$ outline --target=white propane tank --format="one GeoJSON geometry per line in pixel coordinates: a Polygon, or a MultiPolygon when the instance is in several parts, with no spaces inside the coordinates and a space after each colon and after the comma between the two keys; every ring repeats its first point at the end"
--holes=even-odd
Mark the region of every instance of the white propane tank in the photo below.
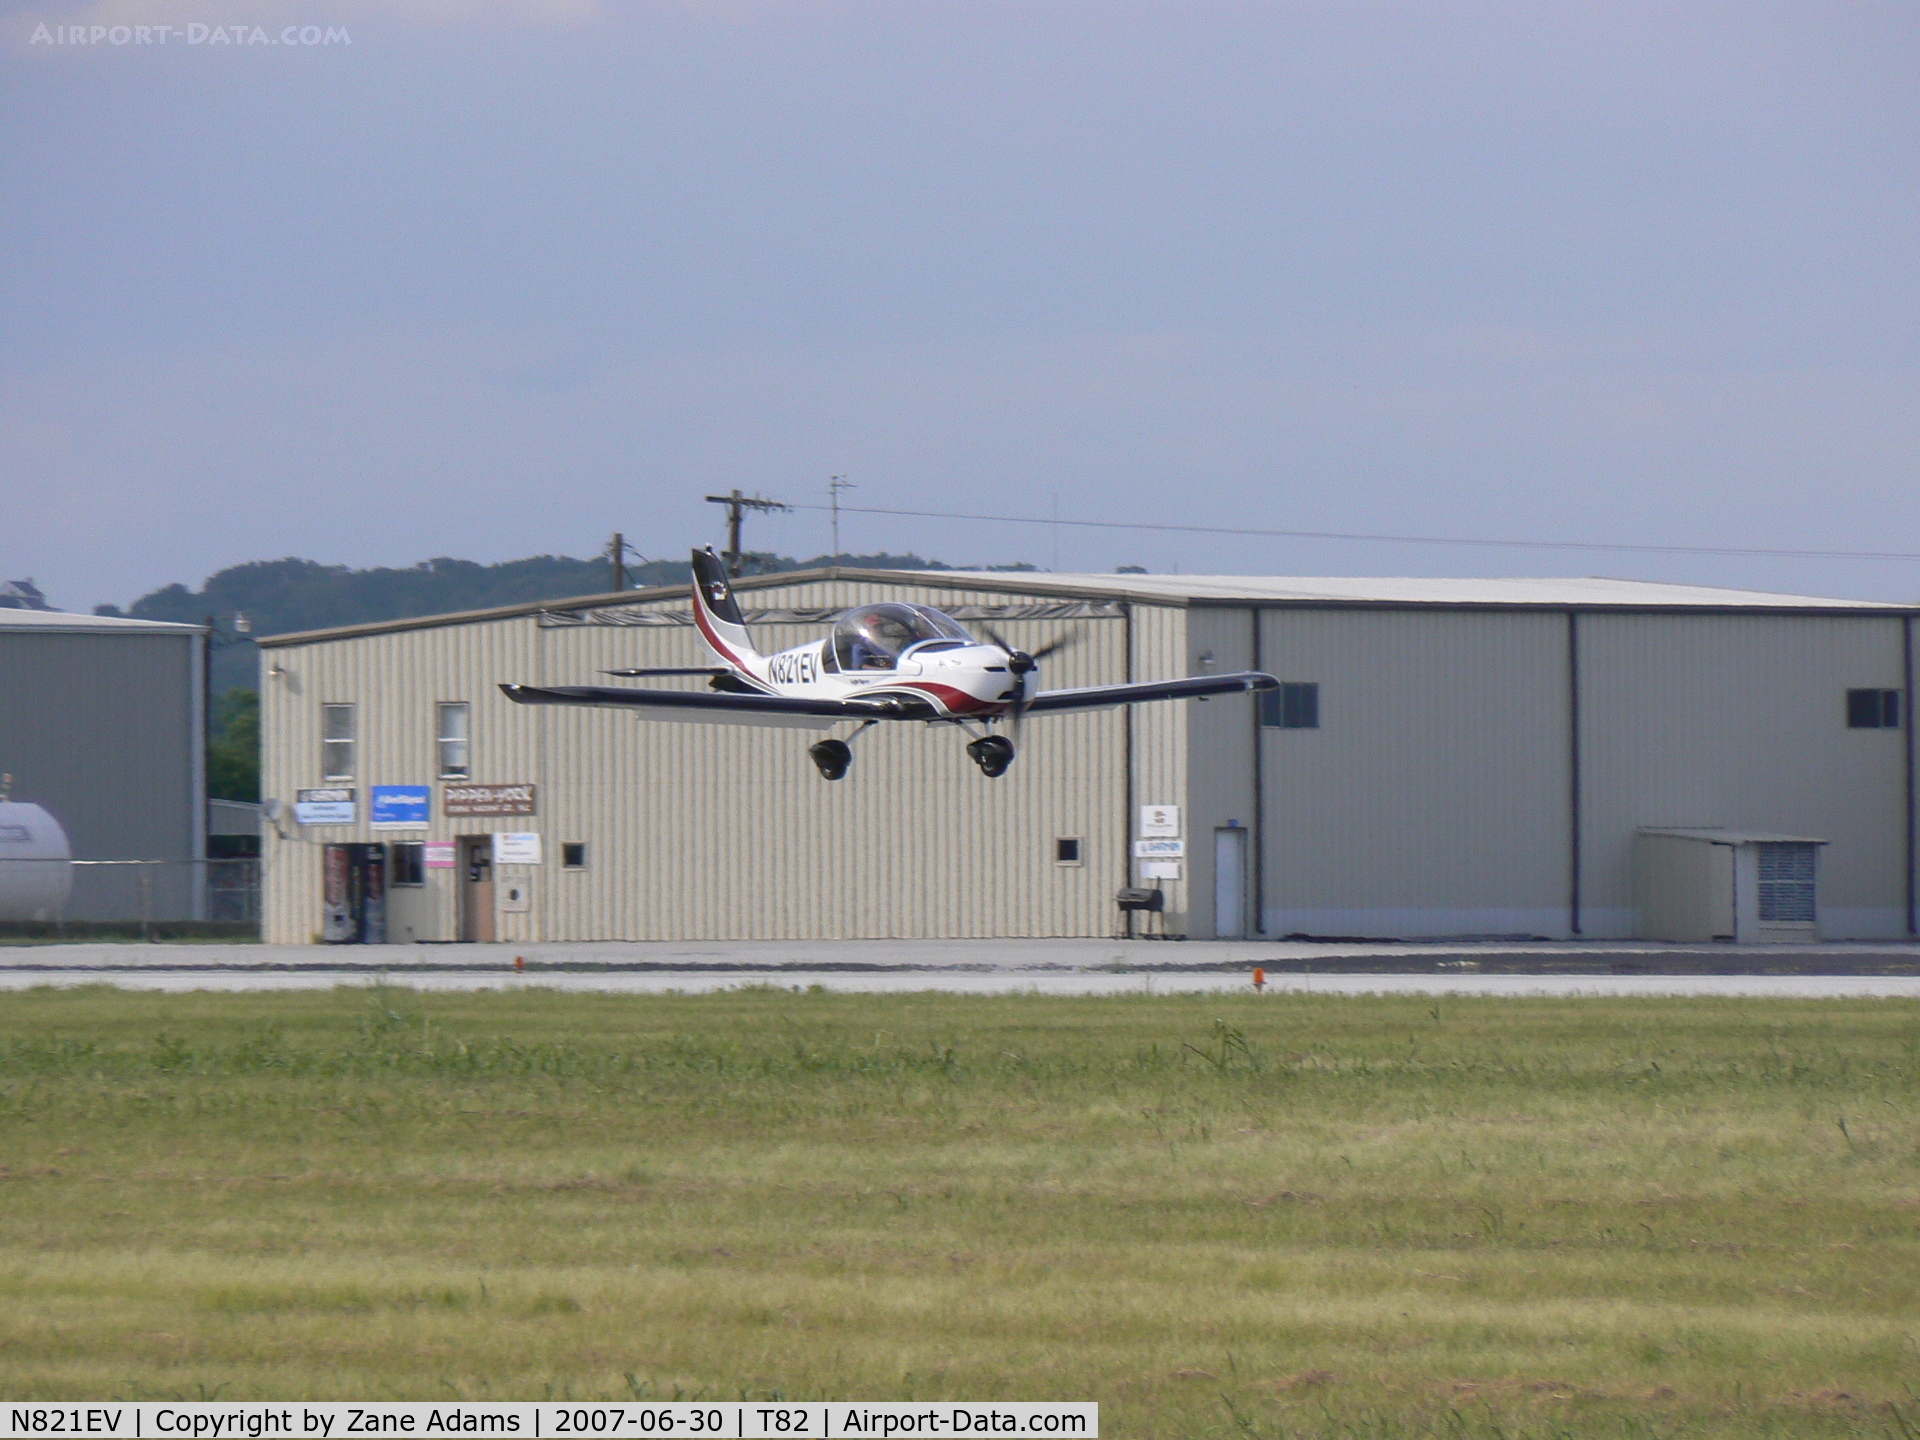
{"type": "Polygon", "coordinates": [[[71,892],[72,874],[69,840],[59,822],[43,808],[31,803],[0,801],[0,920],[46,921],[58,918],[71,892]]]}

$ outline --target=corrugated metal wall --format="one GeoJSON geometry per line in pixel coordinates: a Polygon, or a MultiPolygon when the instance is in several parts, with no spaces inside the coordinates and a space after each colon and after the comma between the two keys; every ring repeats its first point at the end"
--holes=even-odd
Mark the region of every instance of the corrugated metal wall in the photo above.
{"type": "MultiPolygon", "coordinates": [[[[1254,809],[1254,755],[1257,701],[1252,695],[1214,697],[1184,708],[1191,757],[1186,872],[1189,914],[1185,929],[1197,938],[1256,933],[1250,892],[1246,914],[1226,923],[1215,912],[1215,831],[1222,827],[1243,827],[1251,837],[1259,827],[1254,809]]],[[[1254,612],[1249,608],[1197,607],[1189,612],[1186,666],[1191,673],[1202,674],[1254,668],[1254,612]]],[[[1254,859],[1248,854],[1248,880],[1254,859]]]]}
{"type": "MultiPolygon", "coordinates": [[[[1128,837],[1137,833],[1139,808],[1146,805],[1178,805],[1191,852],[1193,827],[1189,788],[1189,726],[1195,707],[1188,702],[1133,706],[1121,723],[1132,727],[1133,776],[1133,813],[1124,819],[1128,837]]],[[[1141,681],[1193,673],[1188,654],[1187,627],[1192,611],[1137,603],[1131,607],[1132,656],[1131,677],[1141,681]]],[[[1194,934],[1194,887],[1189,870],[1178,881],[1139,881],[1137,863],[1127,860],[1136,883],[1157,885],[1166,894],[1164,920],[1136,919],[1133,933],[1194,934]]]]}
{"type": "MultiPolygon", "coordinates": [[[[200,858],[202,796],[198,653],[201,637],[188,633],[45,633],[0,631],[0,692],[9,698],[0,727],[0,770],[13,774],[13,798],[41,804],[62,823],[76,858],[190,861],[200,858]]],[[[177,863],[152,872],[151,917],[192,918],[199,892],[191,866],[177,863]]],[[[130,913],[131,881],[126,886],[77,886],[68,919],[122,919],[130,913]]]]}
{"type": "MultiPolygon", "coordinates": [[[[434,837],[536,828],[547,840],[528,912],[498,917],[503,940],[1107,935],[1118,927],[1112,891],[1140,877],[1130,850],[1141,805],[1179,805],[1187,851],[1180,880],[1164,881],[1167,933],[1213,936],[1213,832],[1238,820],[1265,861],[1256,882],[1264,934],[1423,936],[1571,933],[1572,865],[1568,616],[1562,612],[1276,606],[1259,610],[1258,663],[1281,679],[1320,685],[1318,729],[1260,728],[1252,696],[1037,720],[1010,775],[987,782],[963,755],[964,736],[945,727],[881,726],[861,737],[849,779],[822,783],[803,753],[814,732],[642,723],[615,711],[516,708],[493,689],[498,680],[593,684],[605,668],[707,663],[691,626],[547,625],[528,616],[268,650],[283,675],[264,680],[266,795],[319,783],[319,704],[340,699],[361,705],[361,804],[371,783],[436,784],[434,837]],[[540,785],[538,818],[440,819],[432,735],[436,700],[474,704],[474,781],[540,785]],[[1053,842],[1080,836],[1084,864],[1054,866],[1053,842]],[[564,842],[587,845],[586,869],[561,868],[564,842]],[[1252,809],[1257,752],[1265,803],[1252,809]]],[[[1897,936],[1905,927],[1903,732],[1845,728],[1847,687],[1901,688],[1900,620],[1881,617],[1584,613],[1580,618],[1583,934],[1632,935],[1631,838],[1641,825],[1731,825],[1824,835],[1822,916],[1828,936],[1897,936]]],[[[1239,669],[1255,662],[1253,610],[1229,605],[1186,608],[1131,602],[1107,618],[992,621],[1010,639],[1031,647],[1068,632],[1080,643],[1045,663],[1048,687],[1239,669]]],[[[267,844],[269,936],[304,941],[319,928],[320,841],[379,838],[362,827],[305,831],[267,844]]],[[[836,609],[881,597],[943,606],[1034,605],[1041,597],[915,583],[813,582],[742,592],[749,608],[836,609]]],[[[394,906],[422,939],[453,935],[453,871],[394,906]]],[[[764,624],[758,634],[767,651],[817,636],[816,624],[764,624]]]]}
{"type": "MultiPolygon", "coordinates": [[[[1276,608],[1262,612],[1261,664],[1281,679],[1320,684],[1320,728],[1262,731],[1266,933],[1376,936],[1571,935],[1574,900],[1569,619],[1565,613],[1276,608]]],[[[1578,933],[1594,939],[1639,934],[1631,881],[1634,835],[1641,826],[1729,826],[1822,836],[1822,931],[1829,938],[1880,938],[1905,934],[1905,737],[1901,730],[1848,730],[1844,711],[1847,688],[1902,688],[1901,621],[1877,616],[1585,612],[1578,615],[1581,825],[1578,933]]],[[[1195,742],[1196,777],[1216,752],[1233,758],[1229,725],[1218,744],[1195,742]]],[[[1223,815],[1237,806],[1236,781],[1215,787],[1209,806],[1223,815]]],[[[1195,630],[1231,644],[1232,622],[1195,619],[1195,630]]]]}
{"type": "Polygon", "coordinates": [[[1905,934],[1905,735],[1901,729],[1848,729],[1844,697],[1847,688],[1902,688],[1902,627],[1899,619],[1867,616],[1583,615],[1579,621],[1582,701],[1584,930],[1591,935],[1632,935],[1632,836],[1638,826],[1738,827],[1828,838],[1820,859],[1822,930],[1825,937],[1881,938],[1905,934]]]}
{"type": "MultiPolygon", "coordinates": [[[[602,669],[711,663],[691,626],[547,625],[522,617],[275,648],[266,657],[284,673],[264,680],[265,793],[290,804],[297,788],[320,785],[320,704],[342,700],[360,706],[359,802],[371,784],[435,784],[433,837],[537,829],[546,841],[528,913],[499,915],[502,940],[1111,935],[1118,923],[1112,895],[1126,873],[1125,717],[1117,711],[1033,719],[1011,773],[989,782],[963,753],[966,736],[952,726],[882,725],[860,737],[848,779],[823,783],[804,752],[818,732],[642,722],[618,711],[514,706],[493,688],[504,679],[540,684],[606,683],[602,669]],[[539,785],[538,818],[443,819],[432,743],[436,700],[473,703],[473,781],[539,785]],[[1056,866],[1054,840],[1081,837],[1083,864],[1056,866]],[[563,870],[561,845],[586,844],[586,868],[563,870]]],[[[315,828],[268,840],[267,926],[271,939],[311,940],[320,925],[320,844],[380,838],[364,826],[315,828]]],[[[1127,621],[1114,617],[990,620],[1012,642],[1032,648],[1069,633],[1077,642],[1043,663],[1048,688],[1116,681],[1125,674],[1127,621]]],[[[841,608],[881,597],[942,606],[1033,605],[1039,596],[840,581],[742,591],[747,608],[841,608]]],[[[400,896],[391,913],[424,940],[453,936],[456,871],[432,871],[427,892],[400,896]]],[[[754,631],[768,653],[819,636],[821,624],[765,624],[754,631]]],[[[1155,736],[1155,783],[1176,751],[1155,736]]],[[[1147,646],[1156,658],[1174,651],[1159,637],[1147,646]]],[[[683,611],[682,599],[646,608],[683,611]]]]}
{"type": "Polygon", "coordinates": [[[1389,609],[1272,609],[1261,612],[1263,665],[1280,679],[1320,685],[1319,729],[1263,729],[1266,930],[1269,934],[1364,935],[1565,934],[1567,920],[1569,855],[1565,618],[1557,614],[1389,609]]]}

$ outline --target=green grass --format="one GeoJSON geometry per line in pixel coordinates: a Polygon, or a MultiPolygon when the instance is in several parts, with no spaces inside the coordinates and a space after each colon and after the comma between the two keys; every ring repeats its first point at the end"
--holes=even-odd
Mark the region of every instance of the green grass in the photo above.
{"type": "Polygon", "coordinates": [[[394,1398],[685,1397],[1098,1399],[1108,1436],[1920,1436],[1920,1005],[1899,1001],[1350,998],[1300,995],[1106,998],[856,996],[764,990],[668,997],[375,991],[169,995],[82,988],[0,997],[0,1394],[7,1398],[394,1398]]]}

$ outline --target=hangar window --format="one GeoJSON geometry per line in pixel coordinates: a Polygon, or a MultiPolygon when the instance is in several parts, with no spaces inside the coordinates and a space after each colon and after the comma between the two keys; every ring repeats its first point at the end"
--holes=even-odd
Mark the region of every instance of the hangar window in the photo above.
{"type": "Polygon", "coordinates": [[[1900,691],[1887,689],[1848,689],[1847,694],[1847,723],[1850,728],[1898,728],[1900,724],[1900,691]]]}
{"type": "Polygon", "coordinates": [[[1079,866],[1083,864],[1082,855],[1082,837],[1056,837],[1054,864],[1061,866],[1079,866]]]}
{"type": "Polygon", "coordinates": [[[424,842],[398,842],[391,847],[390,883],[395,886],[424,886],[424,842]]]}
{"type": "Polygon", "coordinates": [[[355,707],[351,704],[323,704],[322,709],[322,778],[328,780],[342,780],[354,778],[355,770],[355,707]]]}
{"type": "Polygon", "coordinates": [[[436,730],[439,774],[442,779],[464,779],[470,775],[470,705],[465,702],[444,702],[437,705],[436,730]]]}
{"type": "Polygon", "coordinates": [[[562,849],[563,869],[585,869],[587,864],[587,848],[585,842],[563,842],[562,849]]]}
{"type": "Polygon", "coordinates": [[[1317,683],[1285,682],[1276,690],[1261,693],[1261,724],[1273,728],[1300,729],[1319,728],[1319,688],[1317,683]]]}

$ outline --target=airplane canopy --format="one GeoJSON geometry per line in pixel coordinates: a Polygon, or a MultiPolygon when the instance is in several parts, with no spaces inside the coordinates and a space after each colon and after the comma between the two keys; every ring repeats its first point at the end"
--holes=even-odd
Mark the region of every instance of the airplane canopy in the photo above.
{"type": "Polygon", "coordinates": [[[881,602],[861,606],[843,613],[835,622],[832,638],[833,658],[842,671],[895,669],[900,655],[913,646],[930,641],[948,641],[963,644],[977,643],[967,630],[950,617],[930,607],[897,602],[881,602]]]}

